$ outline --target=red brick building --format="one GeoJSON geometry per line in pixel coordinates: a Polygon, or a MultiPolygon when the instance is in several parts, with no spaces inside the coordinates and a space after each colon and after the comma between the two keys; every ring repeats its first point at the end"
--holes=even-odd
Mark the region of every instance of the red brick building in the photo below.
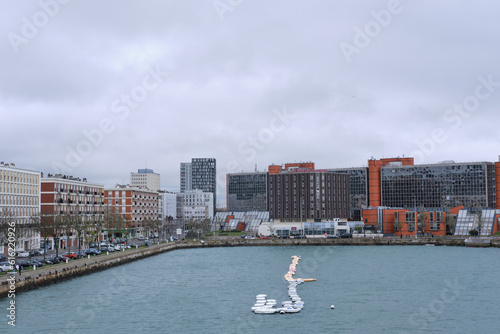
{"type": "Polygon", "coordinates": [[[383,233],[391,234],[393,233],[398,236],[413,236],[419,233],[438,235],[443,236],[447,234],[447,215],[451,215],[455,217],[463,206],[451,209],[448,213],[444,211],[427,211],[419,212],[401,208],[397,209],[380,207],[363,210],[363,217],[366,229],[375,229],[379,230],[383,233]],[[425,227],[422,231],[422,221],[425,222],[425,227]]]}
{"type": "MultiPolygon", "coordinates": [[[[87,182],[87,180],[59,174],[55,175],[48,174],[48,177],[41,179],[41,215],[67,215],[78,214],[83,220],[102,219],[105,211],[104,204],[104,185],[87,182]]],[[[72,233],[68,236],[62,232],[60,235],[54,237],[59,238],[59,248],[72,247],[78,247],[76,233],[72,233]]],[[[50,240],[52,245],[54,240],[50,240]]]]}
{"type": "Polygon", "coordinates": [[[130,229],[130,236],[143,235],[146,225],[146,221],[149,221],[161,219],[159,209],[159,193],[142,188],[132,187],[128,185],[118,185],[114,188],[108,188],[104,190],[105,196],[104,201],[105,205],[109,207],[113,213],[118,214],[125,220],[127,229],[130,229]]]}

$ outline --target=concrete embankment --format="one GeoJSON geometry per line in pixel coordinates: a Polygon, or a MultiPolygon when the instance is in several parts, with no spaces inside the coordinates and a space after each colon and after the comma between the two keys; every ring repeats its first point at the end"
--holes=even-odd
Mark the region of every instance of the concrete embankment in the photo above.
{"type": "Polygon", "coordinates": [[[0,276],[0,298],[7,297],[13,286],[16,293],[59,282],[64,280],[99,271],[143,258],[178,249],[208,247],[268,246],[302,246],[350,245],[354,246],[385,245],[424,245],[447,246],[494,247],[500,247],[500,239],[470,239],[467,243],[464,239],[440,238],[422,238],[418,239],[406,238],[372,238],[333,239],[318,238],[310,239],[248,239],[234,238],[200,241],[165,243],[144,248],[134,249],[102,255],[85,259],[74,260],[66,264],[60,264],[41,269],[24,271],[21,276],[9,274],[0,276]],[[13,281],[8,279],[15,276],[15,286],[12,285],[13,281]]]}
{"type": "Polygon", "coordinates": [[[36,270],[26,270],[22,271],[22,275],[14,275],[10,272],[5,275],[0,276],[0,298],[8,296],[9,292],[15,291],[16,293],[59,282],[64,280],[99,271],[115,266],[176,249],[196,247],[196,244],[180,243],[164,243],[145,248],[133,249],[111,253],[108,255],[103,255],[76,260],[72,260],[67,263],[62,263],[45,268],[41,268],[36,270]],[[15,285],[11,284],[14,282],[12,278],[16,278],[15,279],[15,285]]]}

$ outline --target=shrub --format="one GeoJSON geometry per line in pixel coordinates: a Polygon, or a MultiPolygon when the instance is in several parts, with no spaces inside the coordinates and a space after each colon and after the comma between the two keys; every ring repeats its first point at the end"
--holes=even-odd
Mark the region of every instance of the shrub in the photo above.
{"type": "Polygon", "coordinates": [[[478,231],[473,229],[474,230],[470,230],[469,233],[471,236],[478,236],[479,232],[478,231]]]}

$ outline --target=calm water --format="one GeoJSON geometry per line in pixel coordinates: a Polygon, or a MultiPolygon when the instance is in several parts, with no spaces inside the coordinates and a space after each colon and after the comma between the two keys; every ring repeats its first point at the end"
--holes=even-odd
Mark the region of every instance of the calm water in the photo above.
{"type": "Polygon", "coordinates": [[[15,330],[8,326],[6,318],[8,299],[0,300],[1,313],[0,333],[253,333],[497,333],[498,305],[500,298],[500,249],[486,249],[420,246],[345,246],[303,247],[245,247],[178,250],[29,292],[18,294],[16,298],[17,316],[15,330]],[[264,293],[280,302],[288,299],[286,283],[283,278],[291,262],[291,255],[301,256],[295,277],[316,278],[316,282],[303,283],[296,290],[306,305],[300,313],[261,315],[251,313],[250,308],[255,303],[255,294],[264,293]]]}

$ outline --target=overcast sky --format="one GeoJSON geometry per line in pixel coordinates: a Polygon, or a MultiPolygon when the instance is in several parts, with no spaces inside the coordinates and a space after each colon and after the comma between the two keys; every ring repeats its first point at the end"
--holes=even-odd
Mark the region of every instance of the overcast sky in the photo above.
{"type": "Polygon", "coordinates": [[[445,160],[466,161],[497,161],[499,153],[500,55],[500,3],[496,1],[430,1],[224,0],[74,1],[63,0],[15,1],[0,0],[0,129],[1,143],[0,160],[47,173],[63,172],[111,187],[118,183],[130,183],[130,172],[146,166],[161,174],[162,189],[179,191],[179,164],[195,157],[212,157],[218,159],[219,201],[223,202],[226,172],[264,170],[272,163],[314,161],[317,168],[365,166],[370,157],[414,156],[417,163],[434,163],[445,160]]]}

